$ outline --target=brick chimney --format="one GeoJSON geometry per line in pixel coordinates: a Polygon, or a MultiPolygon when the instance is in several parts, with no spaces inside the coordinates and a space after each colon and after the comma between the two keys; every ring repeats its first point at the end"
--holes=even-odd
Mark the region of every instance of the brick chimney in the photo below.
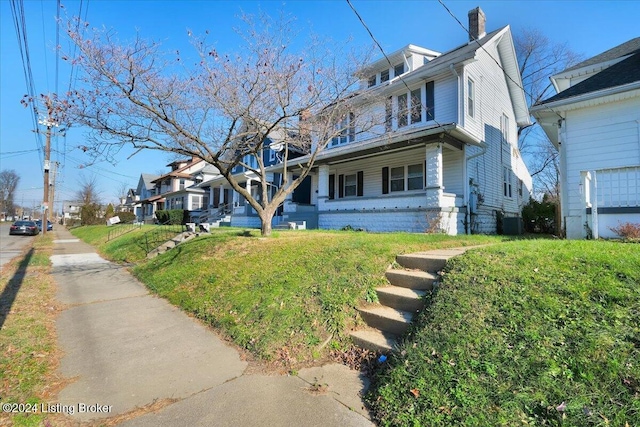
{"type": "Polygon", "coordinates": [[[478,7],[468,12],[469,26],[469,40],[470,42],[481,39],[486,35],[485,26],[486,22],[486,18],[484,12],[478,7]]]}

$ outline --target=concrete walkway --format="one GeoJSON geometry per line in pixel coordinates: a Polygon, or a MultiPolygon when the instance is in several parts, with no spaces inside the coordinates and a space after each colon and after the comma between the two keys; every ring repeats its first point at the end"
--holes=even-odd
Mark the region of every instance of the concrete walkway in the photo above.
{"type": "Polygon", "coordinates": [[[56,238],[52,257],[53,275],[58,287],[57,298],[68,307],[57,319],[59,346],[64,353],[59,370],[63,376],[73,380],[59,393],[58,402],[63,411],[78,421],[98,420],[133,413],[120,425],[133,426],[287,426],[294,425],[317,426],[371,426],[359,395],[367,385],[360,374],[338,364],[301,370],[298,376],[245,375],[246,365],[236,350],[228,346],[211,330],[162,299],[152,295],[123,268],[99,257],[91,246],[79,241],[67,230],[61,227],[54,231],[56,238]],[[144,411],[132,412],[155,402],[168,403],[155,412],[144,411]],[[314,382],[328,386],[324,393],[313,393],[314,382]]]}

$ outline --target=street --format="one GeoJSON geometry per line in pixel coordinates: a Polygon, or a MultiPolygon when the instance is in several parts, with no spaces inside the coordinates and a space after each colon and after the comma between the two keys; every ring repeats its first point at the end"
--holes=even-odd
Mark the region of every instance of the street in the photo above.
{"type": "Polygon", "coordinates": [[[2,271],[3,266],[12,259],[17,256],[29,245],[30,245],[34,237],[32,236],[9,235],[9,228],[12,222],[4,222],[0,224],[0,271],[2,271]]]}

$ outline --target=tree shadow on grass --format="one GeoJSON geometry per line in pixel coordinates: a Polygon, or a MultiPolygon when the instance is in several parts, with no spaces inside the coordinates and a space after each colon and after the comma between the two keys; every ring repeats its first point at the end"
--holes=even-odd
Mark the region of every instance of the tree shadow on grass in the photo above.
{"type": "Polygon", "coordinates": [[[20,263],[13,277],[9,281],[0,295],[0,330],[9,314],[26,275],[28,265],[35,252],[34,248],[31,248],[20,263]]]}

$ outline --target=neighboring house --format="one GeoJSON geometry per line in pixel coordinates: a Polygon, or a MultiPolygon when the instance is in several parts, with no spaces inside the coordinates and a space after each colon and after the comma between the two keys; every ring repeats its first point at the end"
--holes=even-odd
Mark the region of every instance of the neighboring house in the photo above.
{"type": "Polygon", "coordinates": [[[563,71],[550,78],[558,94],[532,107],[531,111],[560,153],[560,188],[562,221],[568,239],[575,239],[590,237],[616,237],[610,228],[626,222],[640,223],[640,36],[563,71]]]}
{"type": "Polygon", "coordinates": [[[156,186],[153,181],[159,177],[156,175],[142,173],[133,197],[137,199],[134,212],[135,212],[137,221],[142,222],[152,222],[154,217],[155,210],[158,208],[158,203],[162,206],[163,200],[162,196],[156,194],[156,186]]]}
{"type": "Polygon", "coordinates": [[[64,201],[63,204],[63,220],[66,225],[66,220],[75,220],[81,218],[81,210],[83,203],[82,201],[64,201]]]}
{"type": "MultiPolygon", "coordinates": [[[[446,53],[441,53],[411,45],[397,51],[382,59],[368,66],[360,91],[375,101],[344,116],[344,132],[335,138],[317,157],[314,169],[307,179],[286,201],[273,221],[307,221],[307,228],[339,229],[348,226],[375,231],[421,231],[437,229],[450,234],[473,233],[496,233],[504,217],[516,217],[529,198],[531,179],[518,150],[518,127],[531,125],[515,53],[511,32],[508,26],[486,34],[484,13],[478,8],[469,13],[471,33],[469,42],[446,53]],[[357,115],[378,115],[382,118],[373,129],[358,129],[349,125],[357,115]]],[[[232,202],[231,225],[260,227],[260,221],[253,211],[222,178],[207,183],[211,192],[216,188],[220,203],[232,202]]],[[[280,185],[282,168],[276,152],[266,148],[264,155],[270,162],[268,179],[273,189],[280,185]]],[[[257,177],[247,172],[235,176],[245,185],[257,190],[257,177]]],[[[307,155],[288,161],[292,167],[307,160],[307,155]]]]}
{"type": "Polygon", "coordinates": [[[199,216],[201,210],[209,205],[209,193],[196,185],[220,175],[217,169],[200,159],[190,158],[192,159],[175,161],[167,165],[172,170],[164,175],[153,177],[143,174],[140,179],[138,190],[140,195],[143,214],[147,221],[152,218],[157,210],[166,209],[181,209],[191,211],[193,216],[199,216]],[[141,192],[146,190],[144,199],[141,192]]]}
{"type": "Polygon", "coordinates": [[[130,188],[127,192],[125,196],[119,198],[119,205],[115,209],[116,212],[130,212],[134,213],[140,205],[139,201],[140,201],[135,189],[130,188]]]}

